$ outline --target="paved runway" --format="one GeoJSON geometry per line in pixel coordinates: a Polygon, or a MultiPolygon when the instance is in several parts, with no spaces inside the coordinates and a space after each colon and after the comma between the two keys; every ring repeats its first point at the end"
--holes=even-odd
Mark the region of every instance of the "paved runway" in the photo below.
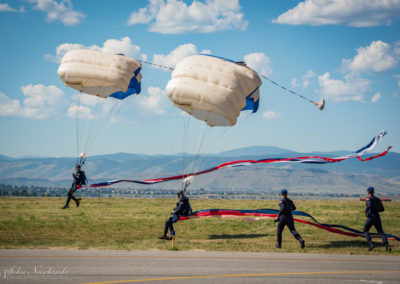
{"type": "Polygon", "coordinates": [[[315,254],[264,253],[229,252],[177,251],[126,251],[104,250],[63,250],[59,249],[45,250],[12,249],[0,251],[0,283],[7,283],[180,283],[400,283],[400,256],[372,255],[337,255],[315,254]]]}

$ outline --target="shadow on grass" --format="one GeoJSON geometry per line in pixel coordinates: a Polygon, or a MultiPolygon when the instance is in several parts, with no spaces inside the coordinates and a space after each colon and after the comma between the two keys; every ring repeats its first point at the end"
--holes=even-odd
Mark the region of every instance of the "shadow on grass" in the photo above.
{"type": "Polygon", "coordinates": [[[229,235],[223,234],[225,235],[209,235],[208,239],[238,239],[255,238],[259,238],[269,236],[266,234],[243,234],[229,235]]]}
{"type": "MultiPolygon", "coordinates": [[[[308,247],[317,248],[334,248],[353,247],[359,247],[366,248],[366,250],[368,246],[366,241],[357,240],[353,240],[351,241],[332,241],[328,243],[317,245],[310,244],[308,247]]],[[[384,246],[383,244],[375,241],[373,242],[375,246],[375,247],[379,247],[384,246]]]]}

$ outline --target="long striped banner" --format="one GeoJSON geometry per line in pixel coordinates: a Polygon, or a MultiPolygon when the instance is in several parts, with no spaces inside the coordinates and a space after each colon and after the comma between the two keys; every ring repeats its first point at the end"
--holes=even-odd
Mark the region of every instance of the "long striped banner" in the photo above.
{"type": "MultiPolygon", "coordinates": [[[[235,218],[242,219],[248,221],[256,221],[258,220],[275,218],[279,215],[279,210],[273,209],[242,210],[226,209],[208,209],[204,210],[197,211],[186,217],[181,216],[178,220],[187,220],[197,218],[208,218],[212,217],[229,218],[235,218]]],[[[305,212],[301,211],[292,211],[292,215],[297,216],[307,217],[312,219],[312,221],[303,220],[303,219],[294,218],[294,221],[305,224],[311,225],[316,227],[333,233],[354,237],[364,237],[363,232],[345,226],[334,224],[324,224],[320,223],[311,215],[305,212]]],[[[385,234],[388,239],[400,241],[400,237],[393,235],[389,234],[385,234]]],[[[375,233],[371,233],[371,237],[376,238],[381,237],[375,233]]]]}
{"type": "MultiPolygon", "coordinates": [[[[255,160],[240,160],[227,162],[205,170],[173,176],[160,178],[141,180],[132,180],[124,179],[112,180],[88,185],[85,187],[99,187],[108,186],[123,182],[142,184],[154,184],[168,181],[184,179],[190,176],[196,176],[208,173],[225,168],[243,166],[247,166],[256,164],[279,163],[285,163],[289,162],[302,163],[323,164],[340,162],[349,159],[356,158],[361,161],[369,161],[376,158],[381,157],[387,154],[391,147],[388,147],[387,150],[379,154],[364,159],[360,157],[370,151],[371,151],[387,132],[383,130],[378,134],[368,144],[351,154],[337,157],[334,158],[317,156],[310,156],[286,158],[275,158],[255,160]]],[[[78,188],[82,188],[82,186],[78,186],[78,188]]]]}

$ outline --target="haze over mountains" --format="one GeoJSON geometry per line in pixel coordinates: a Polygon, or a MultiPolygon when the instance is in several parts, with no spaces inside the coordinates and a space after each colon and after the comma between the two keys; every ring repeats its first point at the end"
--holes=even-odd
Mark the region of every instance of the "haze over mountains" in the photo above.
{"type": "MultiPolygon", "coordinates": [[[[317,192],[359,193],[364,191],[367,186],[375,186],[378,192],[400,194],[400,153],[390,152],[386,156],[367,162],[362,162],[356,159],[347,160],[339,163],[322,165],[289,163],[268,164],[229,168],[196,177],[191,187],[196,188],[204,188],[212,190],[277,190],[284,188],[298,192],[317,192]]],[[[195,171],[205,169],[229,161],[245,159],[284,158],[299,156],[317,155],[332,157],[351,153],[347,151],[300,153],[276,147],[264,146],[255,146],[226,151],[218,154],[194,157],[187,154],[165,155],[152,155],[121,153],[93,156],[89,156],[84,167],[90,183],[99,182],[114,179],[142,179],[164,177],[182,173],[183,168],[195,171]]],[[[72,179],[71,175],[77,158],[67,157],[63,158],[33,157],[11,158],[0,154],[0,183],[18,185],[33,185],[67,187],[71,184],[72,179]]],[[[179,187],[180,182],[168,182],[149,186],[130,184],[120,184],[121,187],[138,188],[170,189],[179,187]]]]}

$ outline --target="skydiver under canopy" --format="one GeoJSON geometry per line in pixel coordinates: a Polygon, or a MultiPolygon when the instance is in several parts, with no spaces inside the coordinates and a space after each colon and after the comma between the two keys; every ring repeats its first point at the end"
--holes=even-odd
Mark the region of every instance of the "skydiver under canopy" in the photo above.
{"type": "Polygon", "coordinates": [[[74,173],[72,173],[73,179],[74,179],[70,189],[67,195],[67,199],[66,204],[61,208],[64,209],[69,208],[69,203],[72,198],[76,203],[76,207],[79,207],[81,200],[81,198],[77,198],[72,195],[76,192],[78,184],[79,185],[86,185],[87,183],[87,179],[84,171],[81,170],[81,166],[80,164],[76,164],[74,173]]]}
{"type": "Polygon", "coordinates": [[[185,217],[191,214],[192,213],[192,209],[189,202],[189,198],[185,196],[185,190],[182,190],[177,193],[177,197],[179,198],[178,203],[177,201],[176,206],[171,213],[172,217],[168,218],[169,219],[165,222],[164,231],[163,235],[159,237],[159,239],[170,240],[171,240],[174,235],[175,237],[175,232],[172,224],[177,222],[179,217],[181,216],[185,216],[185,217]],[[168,232],[169,229],[170,233],[170,237],[167,236],[168,232]]]}
{"type": "Polygon", "coordinates": [[[274,222],[278,222],[277,229],[277,242],[275,246],[277,248],[281,248],[282,240],[282,232],[286,225],[287,225],[290,231],[295,238],[299,241],[301,248],[305,248],[305,243],[298,232],[296,231],[292,214],[291,212],[296,209],[296,208],[292,200],[286,197],[288,193],[286,189],[282,189],[281,194],[282,198],[279,203],[280,210],[278,215],[274,221],[274,222]]]}

